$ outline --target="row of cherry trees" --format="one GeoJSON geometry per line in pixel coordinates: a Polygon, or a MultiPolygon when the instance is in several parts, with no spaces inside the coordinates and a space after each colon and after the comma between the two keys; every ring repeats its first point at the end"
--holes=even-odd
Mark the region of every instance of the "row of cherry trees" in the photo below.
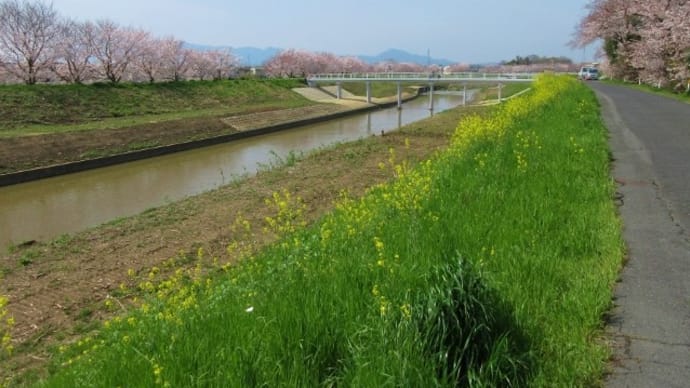
{"type": "MultiPolygon", "coordinates": [[[[191,79],[221,79],[230,76],[237,67],[237,59],[228,51],[202,51],[190,49],[173,37],[157,38],[144,30],[120,26],[109,20],[78,22],[58,15],[52,5],[39,0],[0,0],[0,83],[23,83],[52,82],[79,83],[102,81],[117,83],[121,81],[150,82],[191,79]]],[[[444,67],[387,61],[369,65],[359,58],[291,49],[281,52],[264,64],[264,74],[273,77],[302,77],[316,73],[393,72],[458,72],[472,70],[509,72],[568,71],[566,64],[509,64],[481,69],[472,68],[467,64],[457,64],[444,67]]],[[[591,17],[583,22],[580,35],[582,43],[599,36],[591,30],[595,20],[591,17]]],[[[605,3],[628,0],[597,0],[592,7],[593,11],[605,3]]]]}
{"type": "Polygon", "coordinates": [[[328,53],[317,53],[292,49],[280,53],[266,63],[264,69],[267,75],[275,77],[303,77],[310,74],[321,73],[390,72],[462,72],[473,71],[494,73],[498,72],[509,73],[542,72],[546,71],[563,72],[572,72],[577,71],[579,65],[566,58],[550,58],[553,60],[526,64],[515,64],[505,63],[496,65],[477,67],[472,67],[468,64],[460,63],[442,67],[435,65],[426,66],[414,63],[401,63],[389,61],[372,64],[368,64],[355,57],[338,56],[328,53]]]}
{"type": "MultiPolygon", "coordinates": [[[[310,74],[323,73],[394,72],[438,72],[444,70],[436,65],[426,66],[414,63],[402,63],[390,61],[386,61],[373,64],[369,64],[356,57],[348,56],[339,56],[329,53],[317,53],[301,50],[290,49],[282,52],[267,61],[264,66],[264,71],[268,76],[277,77],[304,77],[310,74]]],[[[457,64],[447,67],[447,71],[467,71],[471,68],[466,64],[457,64]]]]}
{"type": "Polygon", "coordinates": [[[603,53],[606,57],[606,69],[613,77],[650,83],[659,86],[669,86],[675,89],[690,88],[690,0],[593,0],[588,6],[589,12],[577,28],[574,44],[582,47],[599,40],[603,41],[603,53]]]}
{"type": "Polygon", "coordinates": [[[52,5],[39,1],[6,0],[0,3],[0,83],[23,82],[29,84],[46,81],[53,82],[79,83],[99,81],[108,81],[115,83],[125,80],[154,82],[158,81],[192,79],[218,79],[228,77],[237,66],[236,58],[228,50],[206,51],[193,50],[185,47],[183,42],[172,37],[158,38],[144,30],[120,26],[109,20],[79,22],[62,17],[55,11],[52,5]]]}

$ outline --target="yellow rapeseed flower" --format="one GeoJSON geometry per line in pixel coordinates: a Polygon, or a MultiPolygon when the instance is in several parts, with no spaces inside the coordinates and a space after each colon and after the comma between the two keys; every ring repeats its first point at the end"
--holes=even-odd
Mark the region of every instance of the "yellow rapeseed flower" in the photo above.
{"type": "Polygon", "coordinates": [[[374,237],[375,247],[378,252],[381,252],[384,248],[384,244],[379,237],[374,237]]]}
{"type": "Polygon", "coordinates": [[[411,317],[411,307],[409,303],[406,303],[400,306],[400,310],[404,319],[409,320],[411,317]]]}
{"type": "Polygon", "coordinates": [[[379,299],[379,312],[381,317],[386,316],[390,308],[390,302],[383,296],[382,295],[379,299]]]}

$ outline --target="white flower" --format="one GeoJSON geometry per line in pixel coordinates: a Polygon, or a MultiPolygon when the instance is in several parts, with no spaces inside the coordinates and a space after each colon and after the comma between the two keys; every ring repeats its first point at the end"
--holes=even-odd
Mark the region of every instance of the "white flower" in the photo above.
{"type": "Polygon", "coordinates": [[[251,306],[249,307],[245,310],[247,313],[250,313],[254,311],[254,307],[253,306],[251,306]]]}

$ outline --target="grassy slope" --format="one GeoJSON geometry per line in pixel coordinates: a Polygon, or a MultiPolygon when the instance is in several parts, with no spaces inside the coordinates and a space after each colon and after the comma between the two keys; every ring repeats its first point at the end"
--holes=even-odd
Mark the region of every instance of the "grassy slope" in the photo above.
{"type": "Polygon", "coordinates": [[[135,381],[142,385],[309,385],[334,383],[359,386],[453,384],[561,386],[594,384],[600,376],[608,351],[595,340],[621,258],[619,227],[611,199],[606,138],[592,93],[572,80],[548,78],[540,82],[530,96],[507,104],[495,118],[464,120],[449,151],[413,170],[395,164],[395,152],[391,150],[390,165],[401,178],[391,185],[376,187],[361,201],[343,200],[335,212],[313,227],[301,231],[301,203],[287,193],[277,193],[269,204],[277,215],[267,220],[267,231],[290,237],[210,281],[190,270],[158,285],[142,285],[159,294],[129,318],[109,322],[99,337],[85,340],[61,356],[68,368],[60,368],[47,385],[128,385],[135,381]]]}
{"type": "MultiPolygon", "coordinates": [[[[479,92],[478,99],[481,100],[492,101],[498,99],[498,89],[495,84],[484,84],[479,87],[479,92]]],[[[502,86],[501,93],[501,98],[507,98],[524,90],[532,86],[531,84],[521,83],[507,83],[502,86]]]]}
{"type": "Polygon", "coordinates": [[[292,92],[290,88],[300,86],[300,82],[295,80],[226,80],[222,81],[199,81],[144,84],[42,85],[0,85],[0,136],[17,135],[29,132],[49,133],[67,130],[125,126],[148,122],[153,118],[166,119],[225,115],[248,110],[273,109],[307,105],[311,103],[292,92]]]}
{"type": "MultiPolygon", "coordinates": [[[[393,96],[397,95],[397,83],[387,83],[373,82],[371,85],[371,93],[372,97],[379,98],[393,96]]],[[[354,83],[344,83],[343,88],[356,95],[361,96],[366,96],[366,83],[354,83]]],[[[403,92],[410,90],[406,89],[410,86],[415,86],[408,83],[403,83],[402,88],[403,92]]]]}

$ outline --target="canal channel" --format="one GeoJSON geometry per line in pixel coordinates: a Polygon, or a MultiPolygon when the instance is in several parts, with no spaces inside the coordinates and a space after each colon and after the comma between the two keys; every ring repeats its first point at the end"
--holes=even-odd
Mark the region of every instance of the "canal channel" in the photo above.
{"type": "Polygon", "coordinates": [[[256,173],[259,169],[276,163],[293,153],[299,154],[339,142],[346,142],[392,130],[462,104],[462,95],[440,94],[434,96],[434,112],[430,111],[428,98],[419,98],[405,103],[402,109],[392,108],[378,110],[237,141],[163,156],[0,188],[0,252],[12,245],[32,240],[45,241],[66,233],[72,233],[122,217],[134,215],[147,209],[217,188],[243,176],[256,173]]]}

